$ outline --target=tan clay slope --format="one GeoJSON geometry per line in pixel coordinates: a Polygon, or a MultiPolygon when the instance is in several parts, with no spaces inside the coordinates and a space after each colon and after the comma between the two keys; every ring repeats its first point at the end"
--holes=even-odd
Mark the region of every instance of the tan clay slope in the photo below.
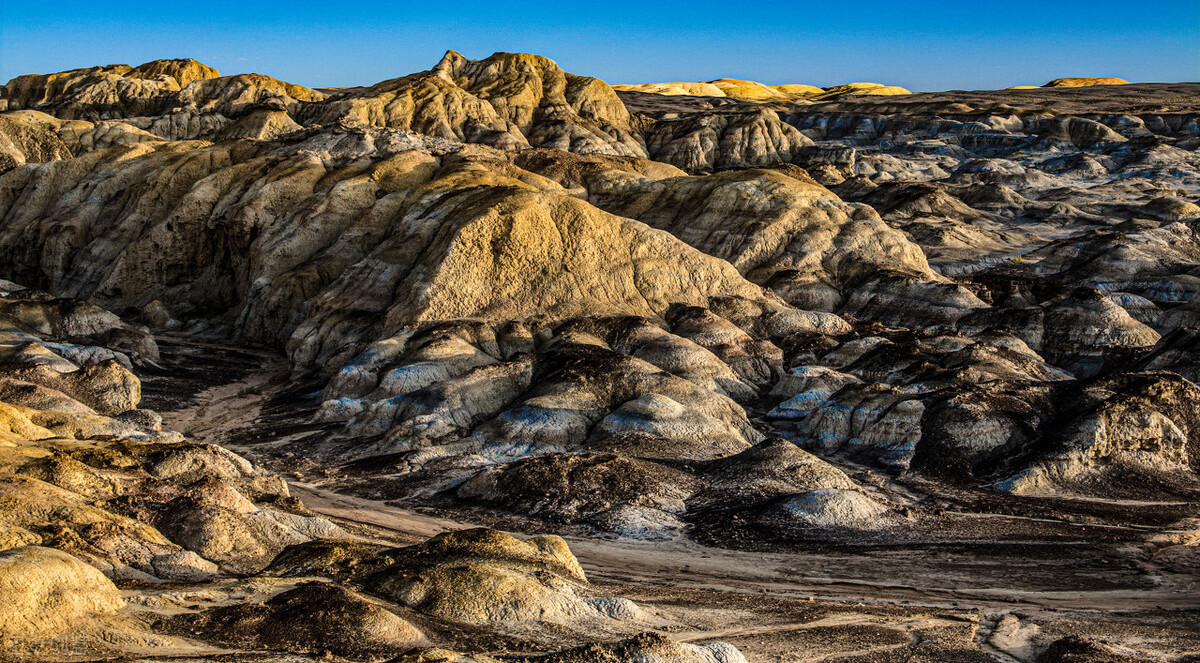
{"type": "Polygon", "coordinates": [[[730,264],[695,250],[666,233],[601,211],[552,187],[538,188],[513,180],[463,173],[475,164],[453,164],[431,183],[410,195],[419,197],[413,211],[394,224],[392,234],[309,303],[309,319],[298,327],[289,344],[294,359],[303,364],[339,351],[346,345],[345,330],[363,323],[363,313],[384,314],[383,324],[370,320],[373,336],[390,335],[404,327],[419,323],[473,317],[495,320],[521,319],[534,315],[558,319],[591,314],[662,315],[672,303],[706,304],[710,296],[732,295],[753,299],[771,299],[759,287],[745,281],[730,264]],[[481,180],[491,181],[487,189],[476,188],[481,180]],[[370,309],[375,304],[386,304],[386,308],[370,309]]]}
{"type": "Polygon", "coordinates": [[[540,152],[523,152],[514,159],[520,166],[558,180],[565,186],[586,186],[589,201],[601,209],[666,230],[703,252],[726,260],[751,281],[770,286],[792,303],[805,309],[832,310],[867,278],[881,271],[897,271],[927,281],[940,280],[930,269],[921,249],[901,233],[885,224],[871,207],[844,202],[795,167],[721,172],[706,176],[631,178],[588,155],[558,155],[540,152]]]}
{"type": "Polygon", "coordinates": [[[590,313],[658,315],[673,303],[704,304],[710,296],[729,295],[763,299],[761,288],[745,281],[729,263],[700,253],[668,234],[605,212],[569,195],[561,185],[509,164],[502,154],[474,146],[460,155],[435,156],[427,149],[362,153],[352,148],[362,135],[349,134],[335,155],[318,151],[328,136],[277,151],[260,142],[160,142],[121,147],[4,174],[3,212],[4,259],[14,272],[32,276],[49,259],[62,266],[48,285],[123,307],[143,307],[158,298],[179,316],[241,311],[239,326],[245,336],[281,345],[296,327],[319,336],[303,342],[352,346],[368,329],[390,332],[406,324],[469,316],[520,318],[535,314],[561,318],[590,313]]]}

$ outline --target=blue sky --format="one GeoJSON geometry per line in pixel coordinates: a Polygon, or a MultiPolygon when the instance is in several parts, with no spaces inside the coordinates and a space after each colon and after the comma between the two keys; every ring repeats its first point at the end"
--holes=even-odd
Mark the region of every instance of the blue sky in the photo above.
{"type": "Polygon", "coordinates": [[[1200,0],[1169,0],[1143,5],[1107,1],[977,2],[712,2],[705,0],[653,2],[440,2],[188,2],[155,4],[0,0],[0,81],[24,73],[42,73],[98,64],[137,63],[159,58],[194,57],[228,73],[259,72],[311,87],[368,84],[431,67],[449,47],[477,59],[498,51],[534,52],[553,58],[569,72],[597,76],[614,83],[741,77],[773,84],[802,83],[824,86],[853,81],[872,81],[905,86],[915,90],[979,89],[1041,83],[1059,76],[1116,76],[1136,81],[1200,81],[1200,0]]]}

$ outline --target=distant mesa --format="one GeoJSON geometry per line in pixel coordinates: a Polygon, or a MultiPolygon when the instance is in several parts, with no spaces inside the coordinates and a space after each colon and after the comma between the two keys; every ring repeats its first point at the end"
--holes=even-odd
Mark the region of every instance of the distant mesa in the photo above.
{"type": "Polygon", "coordinates": [[[682,82],[612,85],[614,90],[638,92],[675,96],[700,96],[723,97],[745,101],[794,101],[798,100],[823,101],[849,96],[868,95],[900,95],[911,94],[910,90],[897,86],[891,86],[875,83],[859,82],[822,88],[813,85],[793,84],[770,86],[758,82],[726,78],[702,82],[682,82]]]}
{"type": "Polygon", "coordinates": [[[1084,87],[1100,85],[1128,85],[1130,82],[1120,78],[1110,77],[1069,77],[1055,79],[1046,83],[1041,87],[1084,87]]]}
{"type": "Polygon", "coordinates": [[[1011,86],[1005,89],[1014,90],[1035,90],[1045,88],[1058,88],[1085,87],[1109,85],[1128,85],[1132,83],[1121,78],[1109,77],[1066,77],[1052,80],[1040,86],[1034,85],[1021,85],[1011,86]]]}
{"type": "Polygon", "coordinates": [[[866,82],[857,82],[823,88],[824,92],[820,99],[827,99],[848,96],[873,95],[883,96],[906,95],[913,93],[902,87],[866,82]]]}

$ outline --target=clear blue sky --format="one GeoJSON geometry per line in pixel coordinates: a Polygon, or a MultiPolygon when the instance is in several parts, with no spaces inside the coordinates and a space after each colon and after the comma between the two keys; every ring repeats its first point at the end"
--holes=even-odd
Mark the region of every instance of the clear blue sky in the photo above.
{"type": "Polygon", "coordinates": [[[853,81],[876,81],[922,90],[995,88],[1018,84],[1039,84],[1058,76],[1116,76],[1135,81],[1200,81],[1200,0],[1130,4],[1126,1],[956,2],[659,1],[570,3],[534,0],[518,3],[472,1],[404,3],[360,2],[171,2],[150,4],[43,0],[0,0],[0,82],[22,73],[43,73],[98,64],[137,63],[159,58],[194,57],[228,73],[260,72],[312,87],[366,84],[430,68],[448,48],[478,59],[497,51],[533,52],[553,58],[568,71],[600,77],[610,82],[653,82],[738,77],[770,83],[834,84],[853,81]]]}

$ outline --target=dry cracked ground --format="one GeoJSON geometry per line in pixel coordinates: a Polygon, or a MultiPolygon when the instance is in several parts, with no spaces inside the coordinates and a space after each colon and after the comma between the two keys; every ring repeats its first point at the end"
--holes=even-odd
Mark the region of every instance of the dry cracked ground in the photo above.
{"type": "Polygon", "coordinates": [[[501,53],[477,62],[452,51],[432,69],[366,87],[314,90],[257,74],[227,76],[191,59],[17,77],[2,88],[0,108],[0,660],[756,663],[814,661],[1200,661],[1200,85],[1071,80],[1035,89],[911,94],[892,86],[768,87],[741,80],[613,88],[536,56],[501,53]]]}

